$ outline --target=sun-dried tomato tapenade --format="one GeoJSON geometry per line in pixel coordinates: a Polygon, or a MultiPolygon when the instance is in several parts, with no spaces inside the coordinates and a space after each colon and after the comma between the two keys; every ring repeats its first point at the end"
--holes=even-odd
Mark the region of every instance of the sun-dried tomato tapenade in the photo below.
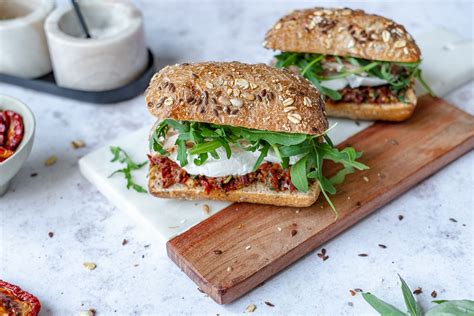
{"type": "Polygon", "coordinates": [[[166,157],[160,156],[148,156],[152,165],[158,165],[161,173],[161,179],[163,188],[167,188],[177,183],[181,184],[185,184],[192,187],[201,186],[207,194],[214,190],[227,192],[244,188],[255,182],[259,182],[264,184],[271,189],[277,191],[284,191],[288,190],[291,192],[295,191],[295,188],[291,182],[290,169],[288,168],[283,169],[279,164],[268,162],[264,162],[256,171],[243,175],[231,175],[224,177],[210,177],[199,175],[194,176],[189,174],[176,163],[166,157]]]}

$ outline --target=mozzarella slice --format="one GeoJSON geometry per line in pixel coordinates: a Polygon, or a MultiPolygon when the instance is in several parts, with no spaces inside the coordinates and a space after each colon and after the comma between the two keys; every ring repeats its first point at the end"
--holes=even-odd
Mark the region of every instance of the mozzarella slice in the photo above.
{"type": "Polygon", "coordinates": [[[321,81],[321,86],[334,90],[340,90],[348,86],[352,88],[357,88],[361,86],[378,86],[388,84],[388,81],[375,77],[370,76],[356,75],[350,75],[343,78],[321,81]]]}
{"type": "MultiPolygon", "coordinates": [[[[188,164],[182,168],[188,173],[192,175],[203,175],[209,177],[223,177],[231,175],[244,175],[253,171],[253,167],[261,152],[257,151],[253,152],[245,150],[237,146],[233,145],[231,146],[232,154],[228,160],[227,158],[225,150],[221,147],[216,150],[219,156],[219,159],[215,159],[210,155],[204,164],[199,166],[195,165],[194,160],[199,156],[195,155],[188,155],[188,164]]],[[[177,134],[168,136],[163,144],[163,148],[166,150],[172,150],[168,158],[180,165],[177,157],[177,152],[174,147],[174,144],[178,136],[177,134]]],[[[275,163],[281,163],[274,151],[270,149],[264,161],[275,163]]],[[[296,156],[290,158],[290,164],[294,164],[300,157],[296,156]]]]}

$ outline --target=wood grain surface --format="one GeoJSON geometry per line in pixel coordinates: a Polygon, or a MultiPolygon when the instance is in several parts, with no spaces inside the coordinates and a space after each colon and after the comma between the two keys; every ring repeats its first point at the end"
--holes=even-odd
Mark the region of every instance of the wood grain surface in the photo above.
{"type": "MultiPolygon", "coordinates": [[[[414,117],[403,123],[376,123],[345,141],[339,147],[350,145],[363,152],[362,162],[370,166],[369,170],[348,175],[345,182],[337,187],[338,192],[332,199],[340,214],[337,221],[322,196],[309,208],[293,208],[240,203],[233,204],[166,243],[168,255],[198,286],[218,303],[226,304],[243,295],[303,256],[337,235],[460,156],[474,148],[474,117],[437,98],[423,96],[419,101],[414,117]]],[[[337,172],[336,166],[328,164],[324,171],[327,176],[337,172]]]]}

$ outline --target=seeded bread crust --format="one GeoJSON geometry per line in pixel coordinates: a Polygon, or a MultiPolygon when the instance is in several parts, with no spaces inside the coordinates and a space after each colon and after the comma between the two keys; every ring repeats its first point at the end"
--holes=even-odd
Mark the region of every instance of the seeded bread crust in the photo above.
{"type": "Polygon", "coordinates": [[[411,36],[402,25],[398,24],[391,20],[381,16],[366,13],[362,10],[342,9],[327,9],[318,7],[313,9],[297,10],[281,18],[267,33],[263,45],[267,48],[288,52],[314,53],[343,56],[350,56],[364,59],[397,62],[416,62],[420,60],[421,56],[420,50],[411,36]]]}
{"type": "Polygon", "coordinates": [[[185,64],[164,67],[161,71],[154,75],[146,92],[146,101],[149,112],[160,120],[168,118],[176,120],[193,121],[244,127],[254,129],[281,132],[309,134],[313,135],[323,133],[328,127],[323,100],[318,90],[308,81],[302,77],[286,69],[279,69],[263,64],[245,64],[237,62],[211,62],[207,63],[185,64]]]}
{"type": "Polygon", "coordinates": [[[337,117],[342,117],[360,120],[370,120],[393,121],[399,122],[406,120],[411,117],[415,109],[417,101],[417,97],[412,87],[406,91],[405,95],[406,103],[398,102],[400,103],[378,104],[366,103],[362,104],[341,102],[333,103],[330,99],[326,100],[326,108],[328,116],[337,117]]]}
{"type": "Polygon", "coordinates": [[[148,191],[154,196],[162,198],[174,198],[192,200],[216,200],[234,202],[243,202],[274,205],[280,206],[301,207],[306,207],[312,205],[318,198],[320,191],[318,182],[313,183],[310,187],[307,193],[283,191],[279,192],[270,189],[261,183],[254,183],[247,187],[237,190],[233,190],[228,192],[218,191],[212,191],[208,194],[205,193],[202,187],[197,187],[191,188],[183,184],[175,184],[168,188],[163,188],[161,184],[161,174],[157,166],[152,166],[149,172],[148,191]]]}

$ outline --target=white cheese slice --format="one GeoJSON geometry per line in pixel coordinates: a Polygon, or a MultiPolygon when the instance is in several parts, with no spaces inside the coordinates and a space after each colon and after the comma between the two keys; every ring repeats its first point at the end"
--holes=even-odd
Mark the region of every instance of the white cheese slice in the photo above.
{"type": "Polygon", "coordinates": [[[348,86],[352,88],[356,88],[362,86],[377,86],[384,85],[388,83],[388,81],[375,77],[370,76],[351,75],[347,76],[347,77],[329,80],[321,81],[321,86],[334,90],[340,90],[348,86]]]}
{"type": "MultiPolygon", "coordinates": [[[[245,150],[237,146],[231,146],[232,154],[230,158],[227,158],[225,150],[221,147],[216,150],[219,156],[219,159],[215,159],[210,155],[204,164],[199,166],[194,164],[194,159],[198,157],[197,155],[188,155],[188,164],[182,168],[188,173],[192,175],[203,175],[209,177],[223,177],[231,175],[244,175],[253,171],[253,167],[261,152],[257,151],[253,152],[245,150]]],[[[173,135],[168,137],[163,144],[163,148],[166,149],[174,148],[174,144],[178,136],[179,135],[173,135]]],[[[264,161],[275,163],[280,163],[280,162],[274,151],[270,149],[264,161]]],[[[180,165],[177,157],[177,151],[173,150],[168,158],[180,165]]],[[[290,158],[290,164],[294,164],[300,157],[296,156],[290,158]]]]}

